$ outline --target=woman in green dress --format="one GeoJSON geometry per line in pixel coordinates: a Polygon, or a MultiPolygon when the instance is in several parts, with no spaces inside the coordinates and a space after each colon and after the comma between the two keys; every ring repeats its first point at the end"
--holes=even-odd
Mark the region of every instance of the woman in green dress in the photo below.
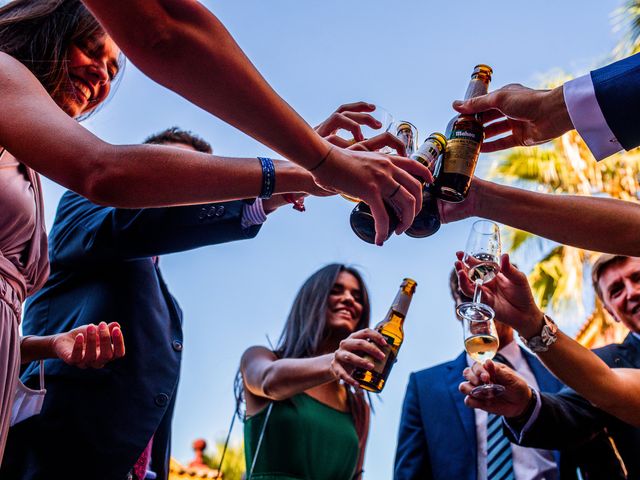
{"type": "Polygon", "coordinates": [[[254,346],[244,352],[241,362],[242,387],[240,392],[246,402],[245,449],[248,479],[275,480],[348,480],[360,478],[369,423],[369,407],[361,391],[355,388],[359,384],[350,376],[355,368],[372,369],[374,364],[361,356],[367,354],[375,358],[385,358],[376,344],[383,346],[385,342],[379,333],[368,328],[370,309],[366,287],[358,271],[340,264],[331,264],[314,273],[300,289],[293,304],[277,347],[274,351],[262,346],[254,346]]]}

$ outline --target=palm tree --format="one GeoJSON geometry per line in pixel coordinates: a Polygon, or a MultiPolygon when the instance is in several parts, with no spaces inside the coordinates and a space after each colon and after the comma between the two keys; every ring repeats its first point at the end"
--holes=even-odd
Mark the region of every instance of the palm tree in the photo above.
{"type": "MultiPolygon", "coordinates": [[[[225,480],[241,480],[245,472],[245,459],[243,441],[230,444],[227,448],[221,470],[221,477],[225,480]]],[[[218,469],[221,456],[226,442],[222,439],[215,442],[215,451],[210,455],[204,455],[204,462],[212,469],[218,469]]]]}
{"type": "Polygon", "coordinates": [[[624,5],[615,10],[613,14],[614,26],[614,30],[623,32],[622,38],[614,50],[613,54],[614,58],[622,58],[640,52],[640,1],[636,0],[627,0],[624,5]]]}
{"type": "MultiPolygon", "coordinates": [[[[634,202],[639,202],[638,176],[640,171],[640,153],[634,151],[618,154],[603,162],[596,162],[584,142],[576,132],[572,131],[546,145],[530,148],[518,148],[498,156],[490,172],[490,176],[548,193],[608,196],[634,202]]],[[[554,243],[521,231],[507,229],[506,236],[511,251],[525,253],[527,258],[539,258],[529,276],[536,300],[544,308],[550,309],[565,328],[576,328],[585,321],[585,305],[589,305],[590,325],[599,325],[602,336],[614,323],[601,306],[596,304],[592,294],[585,300],[583,292],[585,274],[598,254],[554,243]]],[[[597,336],[591,330],[587,337],[580,331],[578,337],[588,343],[597,336]]],[[[566,76],[562,78],[556,78],[546,87],[552,87],[567,80],[566,76]]],[[[630,2],[637,6],[640,13],[640,2],[630,2]]],[[[617,331],[615,339],[621,334],[617,331]]]]}

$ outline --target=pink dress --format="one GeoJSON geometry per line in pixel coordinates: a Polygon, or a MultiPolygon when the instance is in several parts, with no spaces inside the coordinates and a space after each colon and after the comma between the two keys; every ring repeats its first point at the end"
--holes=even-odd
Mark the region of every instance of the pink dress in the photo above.
{"type": "Polygon", "coordinates": [[[46,281],[49,271],[46,233],[44,224],[43,203],[39,177],[33,170],[21,164],[11,155],[0,147],[0,343],[0,462],[3,455],[10,422],[12,404],[17,382],[20,363],[20,342],[18,328],[21,318],[22,304],[26,297],[36,292],[46,281]]]}

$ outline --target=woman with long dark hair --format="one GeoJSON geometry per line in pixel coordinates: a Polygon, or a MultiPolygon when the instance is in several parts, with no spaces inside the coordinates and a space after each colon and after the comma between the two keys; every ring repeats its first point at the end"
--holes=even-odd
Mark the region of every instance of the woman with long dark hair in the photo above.
{"type": "Polygon", "coordinates": [[[385,340],[379,333],[369,328],[370,307],[366,287],[358,270],[340,264],[331,264],[321,269],[308,278],[296,296],[275,351],[258,345],[250,348],[242,355],[240,372],[243,381],[238,395],[243,395],[246,403],[245,450],[248,474],[254,479],[280,479],[347,480],[360,478],[369,424],[369,408],[361,391],[349,388],[358,385],[351,375],[355,368],[373,369],[373,364],[360,355],[364,353],[376,358],[384,358],[384,353],[375,345],[384,346],[385,340]]]}

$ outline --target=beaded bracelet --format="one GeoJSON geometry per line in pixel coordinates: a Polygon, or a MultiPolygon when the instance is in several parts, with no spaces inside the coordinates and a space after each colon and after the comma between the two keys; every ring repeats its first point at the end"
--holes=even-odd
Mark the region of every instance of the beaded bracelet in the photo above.
{"type": "Polygon", "coordinates": [[[276,179],[275,174],[275,169],[274,165],[273,160],[267,157],[257,157],[261,164],[262,170],[262,184],[260,193],[259,197],[263,199],[270,199],[275,189],[275,183],[276,179]]]}

